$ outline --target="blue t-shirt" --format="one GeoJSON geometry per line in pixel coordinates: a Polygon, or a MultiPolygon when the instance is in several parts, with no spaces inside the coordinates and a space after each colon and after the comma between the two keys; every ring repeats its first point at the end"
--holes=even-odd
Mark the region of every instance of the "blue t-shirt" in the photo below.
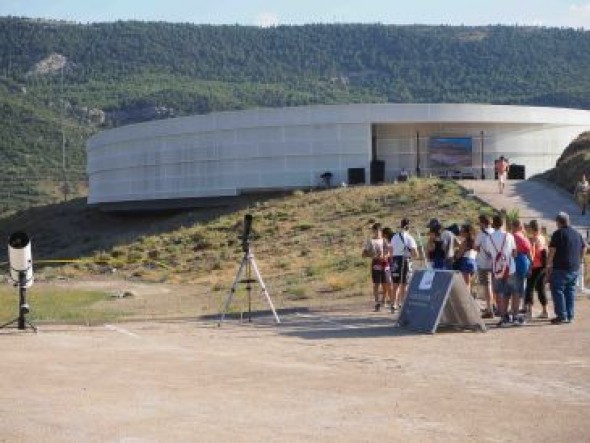
{"type": "Polygon", "coordinates": [[[581,253],[584,246],[584,241],[581,235],[574,229],[569,226],[557,229],[552,235],[549,246],[551,248],[555,248],[555,254],[553,260],[553,268],[557,270],[561,270],[569,272],[579,271],[581,260],[581,253]]]}

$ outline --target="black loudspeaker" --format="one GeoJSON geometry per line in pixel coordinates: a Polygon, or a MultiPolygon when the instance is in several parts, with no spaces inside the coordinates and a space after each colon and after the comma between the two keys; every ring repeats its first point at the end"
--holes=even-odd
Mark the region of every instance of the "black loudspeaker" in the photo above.
{"type": "Polygon", "coordinates": [[[365,169],[363,168],[349,168],[348,171],[348,184],[351,185],[361,184],[365,184],[365,169]]]}
{"type": "Polygon", "coordinates": [[[379,160],[375,160],[371,162],[370,171],[370,180],[371,184],[383,183],[385,176],[385,161],[379,160]]]}
{"type": "Polygon", "coordinates": [[[508,171],[508,177],[506,178],[513,180],[524,180],[525,178],[525,165],[521,165],[511,164],[508,171]]]}

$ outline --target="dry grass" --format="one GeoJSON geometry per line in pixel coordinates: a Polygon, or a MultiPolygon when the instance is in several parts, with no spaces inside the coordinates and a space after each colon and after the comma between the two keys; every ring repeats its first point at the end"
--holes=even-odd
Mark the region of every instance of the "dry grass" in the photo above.
{"type": "Polygon", "coordinates": [[[73,254],[72,242],[93,245],[74,257],[83,260],[78,264],[37,271],[40,277],[53,278],[62,275],[77,279],[116,272],[116,277],[140,281],[190,285],[197,294],[207,294],[215,300],[207,304],[214,308],[221,302],[232,281],[243,254],[239,238],[243,216],[250,212],[254,215],[252,248],[266,283],[270,290],[284,305],[319,302],[347,298],[370,292],[368,262],[360,257],[361,244],[369,234],[369,227],[375,220],[396,229],[402,217],[407,217],[425,234],[425,226],[431,217],[439,217],[446,223],[474,220],[480,211],[488,209],[475,200],[465,198],[461,189],[454,182],[431,179],[414,180],[405,183],[371,187],[365,186],[306,192],[296,192],[287,196],[248,201],[247,207],[202,210],[166,215],[114,216],[97,213],[77,204],[57,207],[51,216],[33,213],[26,228],[41,247],[35,254],[37,259],[49,255],[60,258],[65,254],[73,254]]]}

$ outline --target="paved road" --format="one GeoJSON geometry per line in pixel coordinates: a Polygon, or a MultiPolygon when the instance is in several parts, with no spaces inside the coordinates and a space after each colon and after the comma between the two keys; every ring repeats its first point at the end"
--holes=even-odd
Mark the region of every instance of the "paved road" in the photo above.
{"type": "Polygon", "coordinates": [[[578,206],[570,195],[546,182],[535,180],[524,180],[508,181],[504,193],[500,195],[496,182],[488,180],[458,181],[464,187],[473,191],[476,196],[497,209],[504,209],[508,210],[519,209],[521,219],[525,222],[535,219],[539,220],[541,224],[547,227],[548,232],[552,232],[555,228],[555,215],[561,211],[567,212],[570,216],[572,224],[577,229],[585,236],[590,226],[590,214],[582,216],[578,206]]]}

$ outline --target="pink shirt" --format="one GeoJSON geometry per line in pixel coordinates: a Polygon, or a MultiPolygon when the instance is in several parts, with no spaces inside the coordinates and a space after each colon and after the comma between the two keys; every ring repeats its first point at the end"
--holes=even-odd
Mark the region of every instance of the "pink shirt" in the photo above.
{"type": "Polygon", "coordinates": [[[537,237],[533,236],[532,241],[532,245],[534,246],[533,257],[533,268],[539,268],[543,266],[542,259],[542,255],[543,251],[547,249],[547,243],[545,237],[540,234],[537,237]]]}
{"type": "Polygon", "coordinates": [[[518,253],[528,254],[531,250],[531,244],[529,240],[525,237],[522,231],[517,231],[519,232],[513,233],[514,237],[516,246],[516,249],[518,253]]]}

